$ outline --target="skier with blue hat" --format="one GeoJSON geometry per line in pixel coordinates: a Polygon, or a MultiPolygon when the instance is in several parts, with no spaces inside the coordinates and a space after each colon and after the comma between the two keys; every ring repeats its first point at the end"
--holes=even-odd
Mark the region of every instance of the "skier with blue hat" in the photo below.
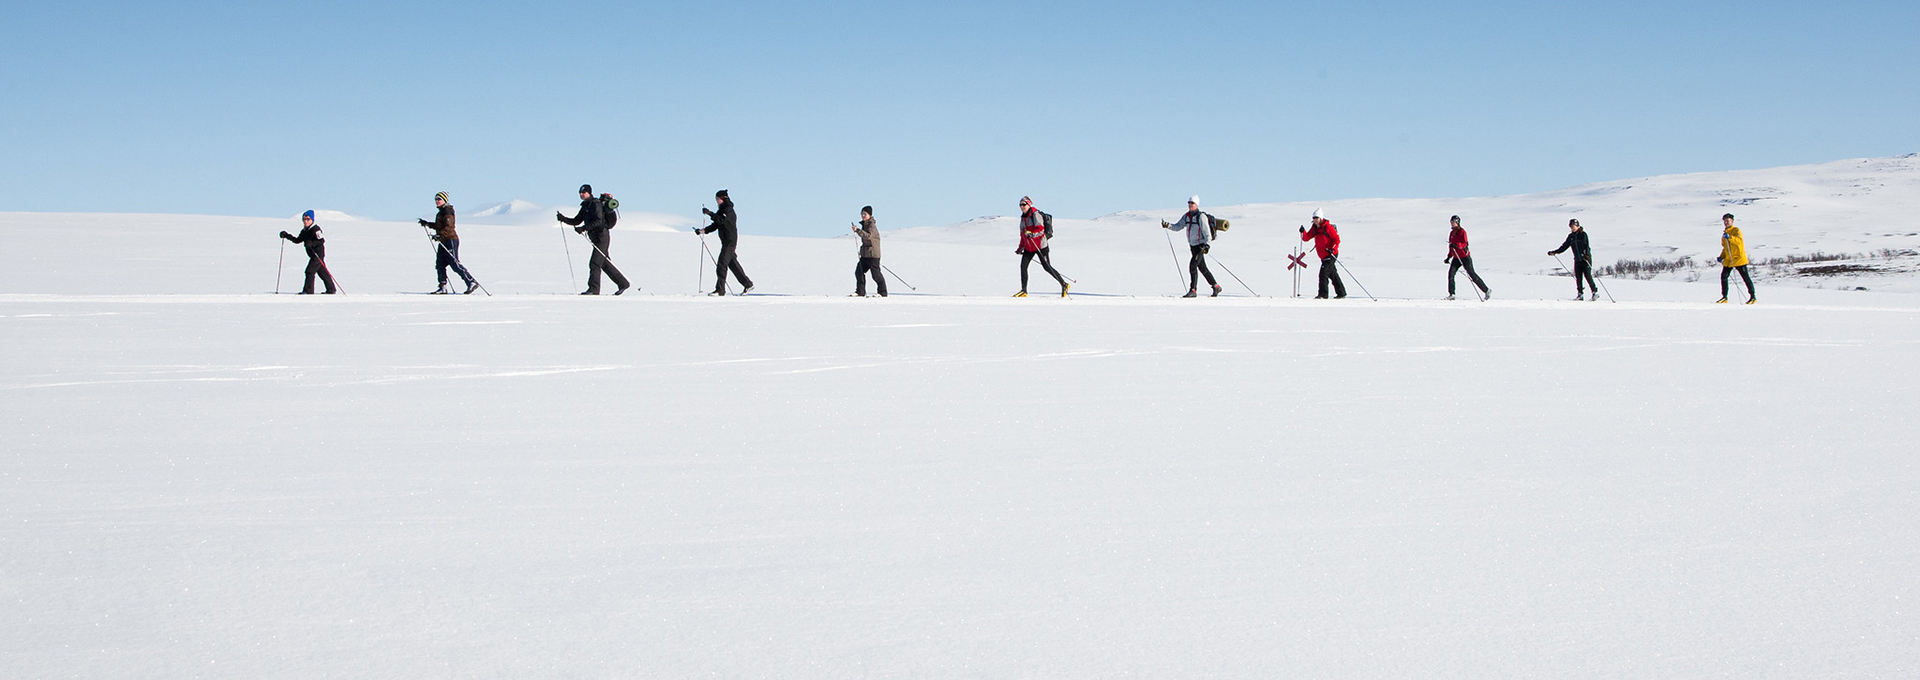
{"type": "Polygon", "coordinates": [[[296,236],[284,231],[279,232],[280,237],[289,241],[303,245],[310,260],[305,270],[305,282],[301,294],[315,294],[315,277],[325,284],[324,294],[334,294],[338,292],[335,282],[325,263],[325,241],[320,228],[315,221],[315,214],[313,210],[307,210],[302,214],[303,230],[296,236]]]}

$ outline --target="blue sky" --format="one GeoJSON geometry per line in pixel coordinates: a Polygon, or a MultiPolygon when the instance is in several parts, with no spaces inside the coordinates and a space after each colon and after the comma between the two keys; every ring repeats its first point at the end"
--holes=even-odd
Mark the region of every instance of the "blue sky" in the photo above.
{"type": "Polygon", "coordinates": [[[434,191],[448,190],[462,209],[515,198],[563,205],[582,181],[617,194],[628,208],[693,215],[718,187],[732,189],[747,233],[835,236],[861,205],[872,204],[886,227],[940,224],[1011,211],[1022,194],[1062,217],[1091,217],[1122,209],[1178,207],[1193,192],[1210,204],[1350,198],[1503,195],[1634,176],[1783,165],[1920,152],[1920,3],[1403,3],[1354,1],[1331,3],[1148,2],[891,4],[687,3],[683,4],[465,3],[11,3],[0,11],[0,211],[164,212],[283,216],[311,207],[395,219],[429,215],[434,191]]]}

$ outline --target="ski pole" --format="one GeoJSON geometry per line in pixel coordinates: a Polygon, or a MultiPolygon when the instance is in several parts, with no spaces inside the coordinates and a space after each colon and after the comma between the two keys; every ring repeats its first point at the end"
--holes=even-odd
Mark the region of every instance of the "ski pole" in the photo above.
{"type": "Polygon", "coordinates": [[[287,239],[280,239],[280,251],[278,268],[276,276],[276,285],[275,294],[280,295],[281,281],[284,271],[284,247],[287,239]]]}
{"type": "Polygon", "coordinates": [[[323,272],[326,274],[327,278],[333,281],[335,292],[344,296],[344,288],[335,276],[331,274],[330,269],[322,258],[319,262],[323,272]]]}
{"type": "Polygon", "coordinates": [[[1362,288],[1363,293],[1367,295],[1372,301],[1377,301],[1364,286],[1364,284],[1360,282],[1356,276],[1352,275],[1350,270],[1344,266],[1344,262],[1335,257],[1335,263],[1341,270],[1346,272],[1349,278],[1352,278],[1357,285],[1362,288]]]}
{"type": "Polygon", "coordinates": [[[570,247],[570,243],[564,236],[564,229],[561,233],[563,244],[569,266],[570,279],[575,289],[579,288],[579,284],[575,270],[574,264],[571,259],[570,247]]]}
{"type": "Polygon", "coordinates": [[[1605,288],[1604,284],[1599,282],[1597,276],[1592,281],[1605,292],[1609,298],[1610,303],[1614,303],[1617,304],[1617,302],[1611,294],[1609,290],[1605,288]]]}
{"type": "Polygon", "coordinates": [[[1177,252],[1171,240],[1170,230],[1163,227],[1172,260],[1176,270],[1176,279],[1182,284],[1187,283],[1180,271],[1177,252]]]}
{"type": "Polygon", "coordinates": [[[1258,293],[1254,291],[1222,262],[1216,257],[1209,254],[1207,256],[1211,258],[1215,264],[1220,266],[1224,270],[1252,294],[1256,297],[1260,297],[1258,293]]]}
{"type": "MultiPolygon", "coordinates": [[[[699,236],[701,241],[702,252],[706,255],[707,259],[718,269],[717,259],[707,246],[707,243],[704,238],[704,233],[696,232],[699,236]]],[[[724,285],[723,289],[731,293],[732,285],[724,285]]],[[[697,292],[700,286],[697,281],[696,290],[697,292]]]]}
{"type": "Polygon", "coordinates": [[[912,290],[917,291],[917,288],[906,282],[885,265],[883,263],[881,266],[888,274],[893,276],[895,280],[899,281],[901,284],[906,285],[912,290]]]}

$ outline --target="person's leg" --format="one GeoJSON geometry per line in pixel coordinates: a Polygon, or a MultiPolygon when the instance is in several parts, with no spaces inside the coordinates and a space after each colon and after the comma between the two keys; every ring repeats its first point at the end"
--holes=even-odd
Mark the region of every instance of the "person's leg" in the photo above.
{"type": "Polygon", "coordinates": [[[1599,288],[1592,271],[1591,262],[1582,262],[1578,267],[1578,274],[1584,278],[1588,292],[1592,294],[1596,299],[1599,294],[1599,288]]]}
{"type": "Polygon", "coordinates": [[[1028,290],[1029,274],[1029,267],[1036,254],[1030,251],[1023,251],[1021,254],[1020,277],[1020,291],[1024,293],[1028,290]]]}
{"type": "Polygon", "coordinates": [[[1337,269],[1337,256],[1326,259],[1326,264],[1333,290],[1336,298],[1344,298],[1347,294],[1343,281],[1337,269]]]}
{"type": "Polygon", "coordinates": [[[1730,276],[1734,268],[1723,266],[1720,276],[1720,283],[1722,292],[1721,299],[1727,299],[1729,295],[1730,276]]]}
{"type": "Polygon", "coordinates": [[[729,246],[722,246],[716,258],[716,280],[715,291],[720,294],[726,294],[727,279],[734,257],[734,249],[729,246]]]}
{"type": "Polygon", "coordinates": [[[604,260],[596,247],[589,254],[589,270],[588,283],[585,293],[595,295],[599,294],[601,273],[604,265],[604,260]]]}
{"type": "Polygon", "coordinates": [[[1456,294],[1456,279],[1457,273],[1463,266],[1462,258],[1455,258],[1450,262],[1447,278],[1447,292],[1450,298],[1456,294]]]}
{"type": "Polygon", "coordinates": [[[736,253],[729,249],[730,256],[728,266],[735,280],[741,284],[745,288],[753,288],[753,282],[745,272],[736,253]]]}
{"type": "Polygon", "coordinates": [[[877,258],[870,258],[871,264],[868,270],[874,278],[877,293],[883,297],[888,296],[888,289],[884,271],[879,260],[881,259],[877,258]]]}
{"type": "Polygon", "coordinates": [[[1330,281],[1329,276],[1333,268],[1333,261],[1329,258],[1322,258],[1321,261],[1317,279],[1318,281],[1316,298],[1324,299],[1329,297],[1329,289],[1330,281]]]}
{"type": "MultiPolygon", "coordinates": [[[[615,285],[617,290],[624,290],[630,287],[630,282],[617,268],[610,259],[611,236],[609,232],[603,232],[595,242],[597,250],[595,254],[600,256],[601,268],[607,276],[615,285]]],[[[597,285],[592,285],[593,281],[590,281],[590,288],[598,290],[597,285]]]]}
{"type": "Polygon", "coordinates": [[[1740,275],[1748,290],[1750,300],[1757,299],[1757,295],[1754,290],[1754,285],[1747,265],[1742,265],[1737,268],[1740,275]]]}
{"type": "MultiPolygon", "coordinates": [[[[305,279],[302,294],[313,294],[315,291],[315,282],[320,274],[320,260],[311,257],[305,271],[305,279]]],[[[329,280],[327,287],[330,291],[333,286],[329,280]]]]}
{"type": "Polygon", "coordinates": [[[1043,248],[1038,252],[1038,257],[1044,271],[1053,277],[1064,290],[1067,285],[1065,277],[1055,270],[1050,263],[1050,248],[1043,248]]]}
{"type": "Polygon", "coordinates": [[[448,284],[448,267],[454,265],[454,261],[445,247],[444,243],[436,242],[435,253],[435,266],[439,287],[444,290],[448,284]]]}
{"type": "Polygon", "coordinates": [[[1189,274],[1189,292],[1197,291],[1199,280],[1199,271],[1201,264],[1201,259],[1202,255],[1197,247],[1190,247],[1189,274]]]}
{"type": "MultiPolygon", "coordinates": [[[[1206,261],[1207,248],[1202,247],[1194,247],[1193,262],[1196,265],[1199,272],[1205,279],[1210,286],[1214,286],[1218,283],[1215,278],[1211,273],[1206,261]]],[[[1197,286],[1197,280],[1193,279],[1190,271],[1190,280],[1197,286]]]]}
{"type": "Polygon", "coordinates": [[[862,296],[866,296],[866,274],[873,270],[873,258],[866,258],[858,258],[854,274],[856,286],[856,295],[862,296]]]}
{"type": "MultiPolygon", "coordinates": [[[[1483,294],[1490,292],[1489,288],[1481,278],[1477,274],[1470,257],[1460,258],[1455,263],[1462,265],[1469,276],[1470,281],[1480,289],[1483,294]]],[[[1450,295],[1452,291],[1451,286],[1452,280],[1450,276],[1450,295]]]]}
{"type": "Polygon", "coordinates": [[[460,261],[458,253],[459,247],[459,239],[452,239],[442,243],[449,256],[452,270],[470,287],[475,285],[475,280],[460,261]]]}

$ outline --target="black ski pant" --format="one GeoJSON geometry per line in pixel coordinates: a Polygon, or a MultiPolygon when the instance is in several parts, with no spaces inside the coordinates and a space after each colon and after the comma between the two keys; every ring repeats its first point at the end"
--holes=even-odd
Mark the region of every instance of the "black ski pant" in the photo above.
{"type": "Polygon", "coordinates": [[[887,283],[880,265],[880,258],[874,257],[860,257],[858,261],[854,274],[856,281],[856,295],[865,296],[866,275],[870,272],[875,282],[878,295],[883,297],[888,295],[887,283]]]}
{"type": "Polygon", "coordinates": [[[1204,244],[1190,246],[1191,257],[1189,267],[1190,292],[1197,291],[1199,279],[1202,274],[1210,287],[1217,285],[1214,277],[1211,273],[1206,263],[1205,258],[1210,249],[1210,245],[1204,244]]]}
{"type": "Polygon", "coordinates": [[[470,286],[474,285],[475,281],[468,271],[460,262],[458,258],[459,239],[450,239],[443,241],[437,242],[436,253],[436,268],[439,285],[443,288],[448,284],[448,269],[451,268],[464,282],[470,286]]]}
{"type": "Polygon", "coordinates": [[[1456,293],[1456,278],[1459,271],[1464,268],[1469,276],[1471,282],[1483,293],[1489,292],[1488,287],[1474,269],[1471,257],[1454,257],[1449,268],[1447,291],[1450,297],[1456,293]]]}
{"type": "Polygon", "coordinates": [[[1064,291],[1067,286],[1065,279],[1050,265],[1050,248],[1042,248],[1038,251],[1022,251],[1021,270],[1020,277],[1022,293],[1027,290],[1029,277],[1028,270],[1031,263],[1037,256],[1045,272],[1054,278],[1061,286],[1064,291]]]}
{"type": "Polygon", "coordinates": [[[600,281],[603,270],[620,291],[629,287],[630,283],[611,261],[607,254],[610,249],[610,232],[603,230],[589,230],[588,236],[594,250],[590,255],[588,284],[586,292],[590,294],[598,294],[600,289],[600,281]]]}
{"type": "Polygon", "coordinates": [[[305,279],[302,294],[313,294],[315,290],[315,281],[317,277],[323,283],[327,294],[333,294],[337,292],[336,285],[333,278],[327,269],[322,258],[316,257],[310,257],[309,262],[305,270],[305,279]]]}
{"type": "Polygon", "coordinates": [[[1574,265],[1574,277],[1577,295],[1582,294],[1587,290],[1591,290],[1595,296],[1599,296],[1599,288],[1593,277],[1591,259],[1576,257],[1574,265]]]}
{"type": "Polygon", "coordinates": [[[735,244],[722,243],[716,262],[717,280],[715,292],[725,296],[729,271],[743,287],[752,287],[752,282],[738,261],[735,244]]]}
{"type": "Polygon", "coordinates": [[[1321,259],[1318,282],[1318,298],[1327,298],[1330,284],[1337,297],[1345,297],[1347,293],[1342,280],[1337,270],[1337,256],[1330,256],[1321,259]]]}
{"type": "Polygon", "coordinates": [[[1736,267],[1723,267],[1720,279],[1723,299],[1728,297],[1729,285],[1729,277],[1732,272],[1737,269],[1747,289],[1750,299],[1754,299],[1758,296],[1754,293],[1753,281],[1749,273],[1747,264],[1736,267]]]}

